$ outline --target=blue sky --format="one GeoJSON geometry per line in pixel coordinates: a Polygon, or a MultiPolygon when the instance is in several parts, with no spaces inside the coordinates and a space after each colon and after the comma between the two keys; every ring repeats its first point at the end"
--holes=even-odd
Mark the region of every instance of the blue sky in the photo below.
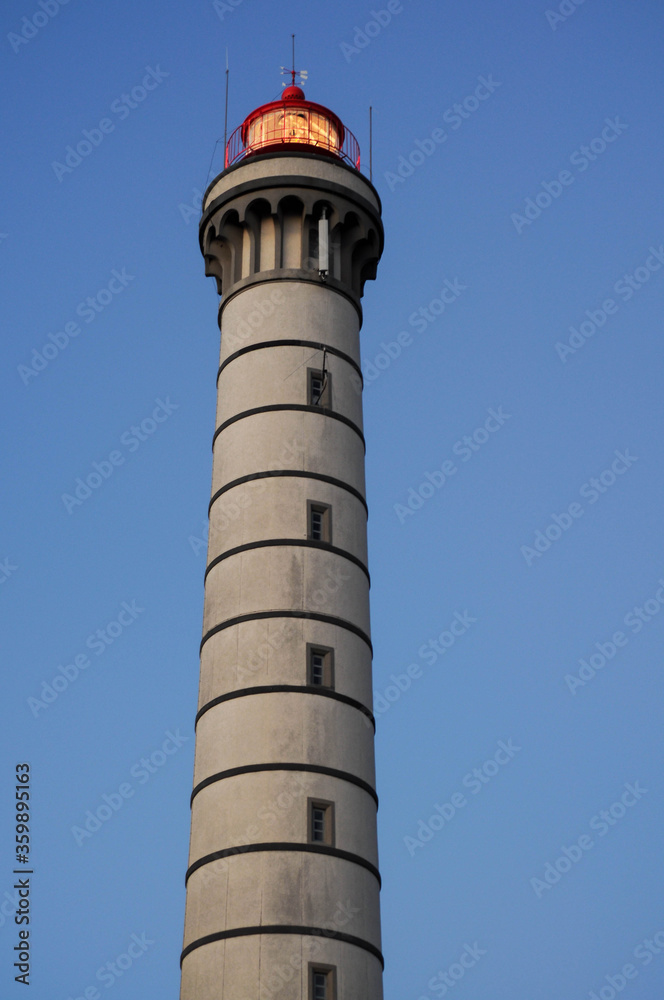
{"type": "Polygon", "coordinates": [[[432,1000],[454,981],[454,997],[543,1000],[624,997],[652,1000],[664,983],[661,851],[661,655],[664,618],[661,301],[664,284],[664,212],[661,199],[662,9],[658,3],[539,2],[391,3],[389,22],[363,29],[386,4],[243,1],[176,5],[20,0],[2,13],[0,73],[5,143],[0,241],[5,327],[2,387],[4,446],[0,567],[4,654],[2,843],[0,950],[3,996],[22,995],[13,980],[13,795],[15,763],[31,763],[34,864],[31,932],[33,1000],[75,1000],[94,984],[115,1000],[178,995],[191,779],[218,342],[215,283],[204,277],[194,207],[223,127],[224,55],[231,59],[230,128],[281,91],[280,65],[290,63],[290,34],[297,32],[297,65],[309,70],[307,97],[332,108],[358,137],[368,169],[368,107],[374,105],[374,182],[382,199],[387,242],[376,281],[366,287],[362,338],[373,633],[386,1000],[432,1000]],[[76,834],[88,813],[110,801],[111,816],[88,838],[76,834]],[[101,483],[77,504],[63,501],[95,469],[101,483]],[[133,943],[131,965],[119,976],[107,969],[133,943]],[[49,704],[38,705],[46,685],[70,671],[49,704]],[[66,152],[84,139],[91,147],[79,163],[66,152]]]}

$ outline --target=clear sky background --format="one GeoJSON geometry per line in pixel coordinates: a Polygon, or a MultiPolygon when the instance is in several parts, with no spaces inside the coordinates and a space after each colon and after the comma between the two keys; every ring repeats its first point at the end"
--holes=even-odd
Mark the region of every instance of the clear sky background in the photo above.
{"type": "Polygon", "coordinates": [[[15,763],[32,765],[32,1000],[69,1000],[94,985],[114,1000],[178,996],[186,867],[218,343],[215,282],[205,278],[197,240],[197,204],[223,123],[224,52],[231,58],[230,127],[280,92],[279,65],[290,63],[290,34],[297,32],[297,66],[308,69],[307,97],[333,108],[358,137],[368,169],[368,107],[374,112],[374,182],[383,201],[386,242],[377,280],[366,287],[363,333],[372,612],[386,1000],[434,1000],[467,945],[478,958],[449,991],[456,999],[609,1000],[618,986],[626,1000],[654,1000],[664,985],[661,737],[664,550],[662,528],[662,291],[664,287],[661,4],[563,0],[564,17],[536,0],[393,3],[390,22],[356,36],[372,18],[370,3],[237,0],[228,3],[117,3],[17,0],[0,14],[0,90],[4,127],[0,256],[4,326],[1,384],[3,448],[0,595],[2,618],[0,972],[3,998],[25,995],[13,978],[13,795],[15,763]],[[114,451],[121,456],[101,485],[75,506],[62,500],[114,451]],[[105,802],[122,803],[87,839],[73,831],[105,802]],[[107,970],[134,936],[144,949],[120,977],[107,970]],[[78,164],[66,151],[84,140],[86,129],[97,143],[78,164]],[[122,99],[146,78],[153,89],[131,107],[122,99]],[[122,614],[100,645],[94,637],[122,614]],[[142,441],[130,430],[148,420],[142,441]]]}

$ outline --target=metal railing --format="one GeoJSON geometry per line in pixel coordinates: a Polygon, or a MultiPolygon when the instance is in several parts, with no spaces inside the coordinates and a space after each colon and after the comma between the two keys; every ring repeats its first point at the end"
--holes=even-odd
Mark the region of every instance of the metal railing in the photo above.
{"type": "Polygon", "coordinates": [[[334,124],[327,118],[315,112],[294,109],[290,115],[276,112],[270,112],[252,122],[245,128],[244,124],[237,127],[230,136],[225,150],[225,169],[247,156],[271,147],[282,147],[295,151],[300,147],[312,147],[325,155],[332,155],[360,170],[360,150],[357,138],[345,127],[344,138],[340,146],[334,124]],[[243,140],[243,131],[246,131],[247,141],[243,140]]]}

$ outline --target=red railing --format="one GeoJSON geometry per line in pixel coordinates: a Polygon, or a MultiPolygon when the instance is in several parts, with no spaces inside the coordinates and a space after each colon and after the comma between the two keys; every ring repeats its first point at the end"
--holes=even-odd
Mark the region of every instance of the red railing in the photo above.
{"type": "Polygon", "coordinates": [[[331,155],[344,161],[360,170],[360,149],[356,137],[345,126],[343,142],[339,144],[337,131],[333,122],[321,115],[308,111],[297,116],[297,121],[282,115],[270,114],[249,123],[244,123],[235,129],[228,140],[225,153],[225,168],[250,155],[259,153],[270,148],[297,151],[311,147],[324,155],[331,155]]]}

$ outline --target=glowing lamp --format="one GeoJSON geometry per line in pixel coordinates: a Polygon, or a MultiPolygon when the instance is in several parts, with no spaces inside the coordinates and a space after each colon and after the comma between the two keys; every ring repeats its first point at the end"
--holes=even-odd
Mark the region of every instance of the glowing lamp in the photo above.
{"type": "Polygon", "coordinates": [[[251,155],[275,151],[290,151],[313,152],[346,160],[359,169],[359,147],[355,138],[344,126],[338,116],[323,106],[306,100],[303,90],[297,86],[289,86],[284,90],[281,99],[261,106],[250,113],[239,128],[232,133],[227,146],[225,166],[229,166],[238,160],[251,155]]]}

